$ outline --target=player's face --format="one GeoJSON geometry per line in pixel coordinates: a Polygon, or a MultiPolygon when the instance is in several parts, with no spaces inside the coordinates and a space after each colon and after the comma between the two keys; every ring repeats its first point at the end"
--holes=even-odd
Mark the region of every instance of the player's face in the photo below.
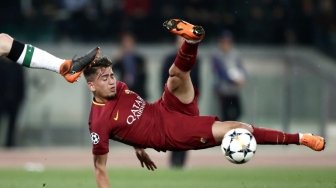
{"type": "Polygon", "coordinates": [[[94,81],[88,83],[90,89],[93,93],[96,101],[99,102],[104,103],[115,96],[117,91],[117,88],[116,79],[111,67],[106,67],[108,68],[102,68],[98,69],[96,79],[95,77],[94,81]]]}

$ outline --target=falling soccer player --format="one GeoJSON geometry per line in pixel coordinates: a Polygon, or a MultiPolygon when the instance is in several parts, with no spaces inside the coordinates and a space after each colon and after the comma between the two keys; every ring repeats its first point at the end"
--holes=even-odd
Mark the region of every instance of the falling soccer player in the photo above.
{"type": "Polygon", "coordinates": [[[146,166],[150,170],[156,169],[156,165],[145,151],[145,148],[152,148],[158,151],[170,150],[174,151],[203,149],[220,145],[224,135],[230,130],[236,128],[244,128],[251,132],[259,145],[284,145],[293,144],[306,146],[316,151],[322,151],[325,146],[325,138],[307,133],[297,133],[293,134],[271,129],[262,128],[249,124],[236,121],[219,121],[216,116],[200,116],[197,101],[199,94],[194,88],[190,76],[190,72],[195,62],[199,44],[205,36],[205,30],[200,26],[196,26],[179,19],[172,19],[164,22],[163,26],[172,34],[182,36],[185,41],[178,51],[176,58],[169,70],[169,75],[162,96],[155,103],[149,103],[144,100],[136,93],[128,89],[127,85],[121,81],[117,81],[112,68],[112,63],[107,57],[96,57],[99,50],[96,48],[81,58],[73,60],[63,60],[37,48],[16,41],[6,34],[0,34],[0,55],[5,56],[18,63],[31,68],[43,68],[62,74],[68,81],[73,82],[83,71],[89,89],[93,94],[91,110],[89,120],[89,128],[92,142],[95,173],[96,180],[99,188],[104,188],[110,185],[106,167],[109,149],[109,139],[116,140],[134,147],[136,155],[140,162],[142,167],[146,166]]]}

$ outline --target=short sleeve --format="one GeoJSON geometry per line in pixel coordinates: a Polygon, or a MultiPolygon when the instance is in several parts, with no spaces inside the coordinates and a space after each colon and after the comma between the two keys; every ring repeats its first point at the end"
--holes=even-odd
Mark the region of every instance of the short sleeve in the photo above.
{"type": "Polygon", "coordinates": [[[101,155],[105,154],[109,152],[109,138],[107,133],[102,131],[96,130],[91,130],[90,133],[92,145],[92,153],[96,155],[101,155]]]}

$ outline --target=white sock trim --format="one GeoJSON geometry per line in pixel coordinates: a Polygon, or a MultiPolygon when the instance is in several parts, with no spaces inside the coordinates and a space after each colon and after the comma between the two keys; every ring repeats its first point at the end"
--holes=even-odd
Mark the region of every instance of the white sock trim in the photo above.
{"type": "MultiPolygon", "coordinates": [[[[36,47],[33,47],[33,53],[31,59],[29,63],[29,67],[32,68],[40,69],[44,69],[59,73],[61,65],[63,64],[65,60],[63,59],[61,59],[47,52],[36,47]]],[[[27,54],[27,51],[26,53],[29,44],[25,44],[24,49],[17,62],[18,64],[23,65],[23,63],[27,54]]]]}
{"type": "MultiPolygon", "coordinates": [[[[301,133],[299,133],[299,141],[301,141],[301,140],[303,136],[303,134],[301,133]]],[[[300,143],[301,143],[302,142],[300,142],[300,143]]]]}
{"type": "Polygon", "coordinates": [[[191,40],[185,39],[186,42],[190,44],[196,44],[201,42],[202,40],[203,39],[197,40],[191,40]]]}

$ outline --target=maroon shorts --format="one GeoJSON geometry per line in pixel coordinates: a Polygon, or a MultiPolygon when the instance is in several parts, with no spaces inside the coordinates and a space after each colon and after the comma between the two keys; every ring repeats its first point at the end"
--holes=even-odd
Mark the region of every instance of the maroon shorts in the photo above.
{"type": "Polygon", "coordinates": [[[198,100],[199,94],[197,90],[195,90],[195,97],[193,101],[188,104],[184,104],[176,97],[165,86],[164,92],[159,102],[161,106],[160,110],[163,115],[163,120],[165,136],[165,146],[167,150],[182,150],[199,149],[211,147],[218,145],[213,136],[212,131],[212,125],[218,118],[214,116],[199,116],[198,100]]]}

